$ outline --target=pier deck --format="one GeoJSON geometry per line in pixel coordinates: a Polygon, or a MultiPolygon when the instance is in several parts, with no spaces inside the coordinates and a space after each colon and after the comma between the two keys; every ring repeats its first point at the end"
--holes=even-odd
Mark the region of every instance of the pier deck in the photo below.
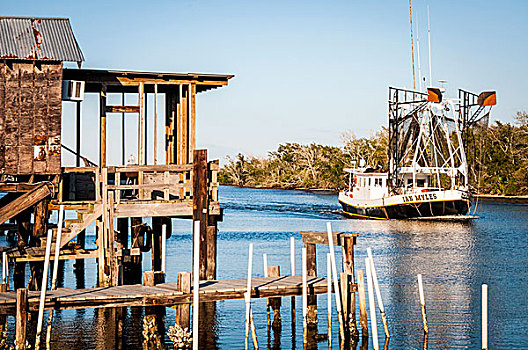
{"type": "MultiPolygon", "coordinates": [[[[60,288],[46,292],[45,309],[65,309],[98,308],[136,306],[170,306],[178,304],[192,303],[192,286],[190,294],[179,291],[177,283],[162,283],[151,287],[140,285],[128,285],[83,289],[60,288]]],[[[252,298],[263,298],[302,295],[302,276],[283,276],[279,277],[256,278],[252,279],[252,298]]],[[[231,280],[206,280],[200,281],[200,301],[206,302],[239,299],[243,299],[247,288],[247,279],[233,279],[231,280]]],[[[0,293],[0,314],[14,315],[16,310],[16,292],[11,291],[0,293]]],[[[318,277],[309,277],[307,282],[309,295],[314,295],[327,293],[327,279],[318,277]]],[[[28,292],[28,311],[38,311],[40,292],[28,292]]]]}

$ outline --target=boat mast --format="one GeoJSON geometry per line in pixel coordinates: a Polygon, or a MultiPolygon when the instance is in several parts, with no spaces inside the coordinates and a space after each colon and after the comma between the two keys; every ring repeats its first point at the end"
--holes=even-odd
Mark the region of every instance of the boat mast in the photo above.
{"type": "Polygon", "coordinates": [[[427,12],[428,32],[428,46],[429,54],[428,52],[429,64],[429,85],[432,86],[433,86],[432,75],[431,50],[431,46],[430,27],[430,21],[429,10],[429,6],[427,6],[427,12]]]}
{"type": "Polygon", "coordinates": [[[415,69],[414,60],[414,42],[413,38],[412,11],[411,0],[409,0],[410,20],[410,24],[411,44],[412,62],[413,82],[413,90],[416,90],[415,69]]]}
{"type": "Polygon", "coordinates": [[[419,84],[418,86],[420,91],[422,91],[422,83],[421,66],[420,53],[419,34],[419,27],[418,16],[416,13],[416,23],[417,47],[418,75],[418,80],[419,84]]]}

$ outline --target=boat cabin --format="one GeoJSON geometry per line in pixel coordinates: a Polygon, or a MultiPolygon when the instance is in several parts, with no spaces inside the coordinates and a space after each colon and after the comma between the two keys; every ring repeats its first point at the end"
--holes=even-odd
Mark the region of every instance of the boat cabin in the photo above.
{"type": "Polygon", "coordinates": [[[365,172],[369,170],[359,168],[361,169],[345,169],[345,171],[349,173],[349,188],[348,195],[352,198],[363,200],[364,199],[372,199],[384,197],[388,195],[387,179],[389,175],[387,173],[371,172],[365,172]]]}

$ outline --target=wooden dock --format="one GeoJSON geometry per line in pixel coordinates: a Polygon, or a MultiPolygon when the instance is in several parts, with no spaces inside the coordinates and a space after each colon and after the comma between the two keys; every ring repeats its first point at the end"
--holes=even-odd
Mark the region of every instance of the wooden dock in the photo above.
{"type": "MultiPolygon", "coordinates": [[[[177,283],[161,283],[154,286],[137,285],[126,285],[111,287],[103,287],[84,289],[78,289],[60,288],[46,293],[45,308],[57,310],[69,309],[119,307],[134,306],[170,306],[180,304],[192,303],[193,299],[192,288],[190,293],[181,292],[177,283]]],[[[252,298],[264,298],[302,295],[302,276],[282,276],[278,277],[256,278],[252,279],[252,298]]],[[[206,280],[200,281],[200,302],[209,302],[226,300],[243,299],[247,288],[247,279],[232,279],[230,280],[206,280]]],[[[16,311],[16,291],[0,292],[0,314],[9,315],[14,315],[16,311]]],[[[314,295],[327,293],[327,278],[310,277],[307,282],[309,295],[314,295]]],[[[28,311],[38,311],[40,291],[29,291],[27,301],[28,311]]]]}

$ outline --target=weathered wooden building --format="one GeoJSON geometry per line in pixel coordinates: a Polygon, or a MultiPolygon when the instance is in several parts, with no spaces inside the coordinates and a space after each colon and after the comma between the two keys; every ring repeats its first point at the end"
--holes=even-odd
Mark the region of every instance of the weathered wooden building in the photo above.
{"type": "Polygon", "coordinates": [[[0,191],[7,194],[0,198],[0,224],[17,232],[18,248],[4,248],[10,260],[15,262],[15,285],[24,286],[24,262],[32,262],[30,285],[36,288],[48,228],[56,228],[49,221],[50,213],[62,206],[76,212],[76,218],[63,221],[61,259],[97,258],[99,267],[98,280],[100,285],[115,285],[136,281],[141,275],[141,256],[144,251],[153,249],[153,270],[161,270],[161,226],[166,225],[169,233],[171,218],[195,219],[201,221],[200,278],[216,278],[216,223],[223,217],[218,201],[216,175],[218,164],[207,160],[207,151],[196,149],[196,94],[228,84],[231,75],[143,72],[115,70],[80,69],[84,58],[66,18],[36,18],[0,17],[0,191]],[[132,114],[137,122],[137,133],[125,137],[137,138],[136,161],[125,163],[124,150],[122,165],[107,165],[107,148],[124,148],[125,134],[107,128],[107,118],[126,118],[132,114]],[[99,113],[82,117],[100,125],[99,139],[86,141],[99,148],[99,160],[89,160],[80,153],[81,132],[79,121],[84,94],[97,94],[99,113]],[[72,150],[61,143],[62,103],[76,103],[76,147],[72,150]],[[154,108],[154,124],[147,128],[147,94],[157,104],[161,95],[165,104],[164,115],[158,115],[158,108],[154,108]],[[84,230],[95,221],[97,230],[97,250],[84,249],[84,230]],[[74,153],[77,160],[75,168],[61,165],[61,153],[65,151],[74,153]],[[161,118],[165,126],[165,140],[157,140],[157,121],[161,118]],[[114,105],[107,102],[112,93],[121,96],[122,104],[114,105]],[[165,148],[165,162],[156,158],[158,144],[165,148]],[[137,95],[137,104],[125,105],[125,95],[137,95]],[[79,68],[62,68],[65,61],[77,62],[79,68]],[[154,148],[154,159],[147,163],[146,154],[150,147],[154,148]],[[144,217],[152,217],[152,228],[142,223],[144,217]]]}

